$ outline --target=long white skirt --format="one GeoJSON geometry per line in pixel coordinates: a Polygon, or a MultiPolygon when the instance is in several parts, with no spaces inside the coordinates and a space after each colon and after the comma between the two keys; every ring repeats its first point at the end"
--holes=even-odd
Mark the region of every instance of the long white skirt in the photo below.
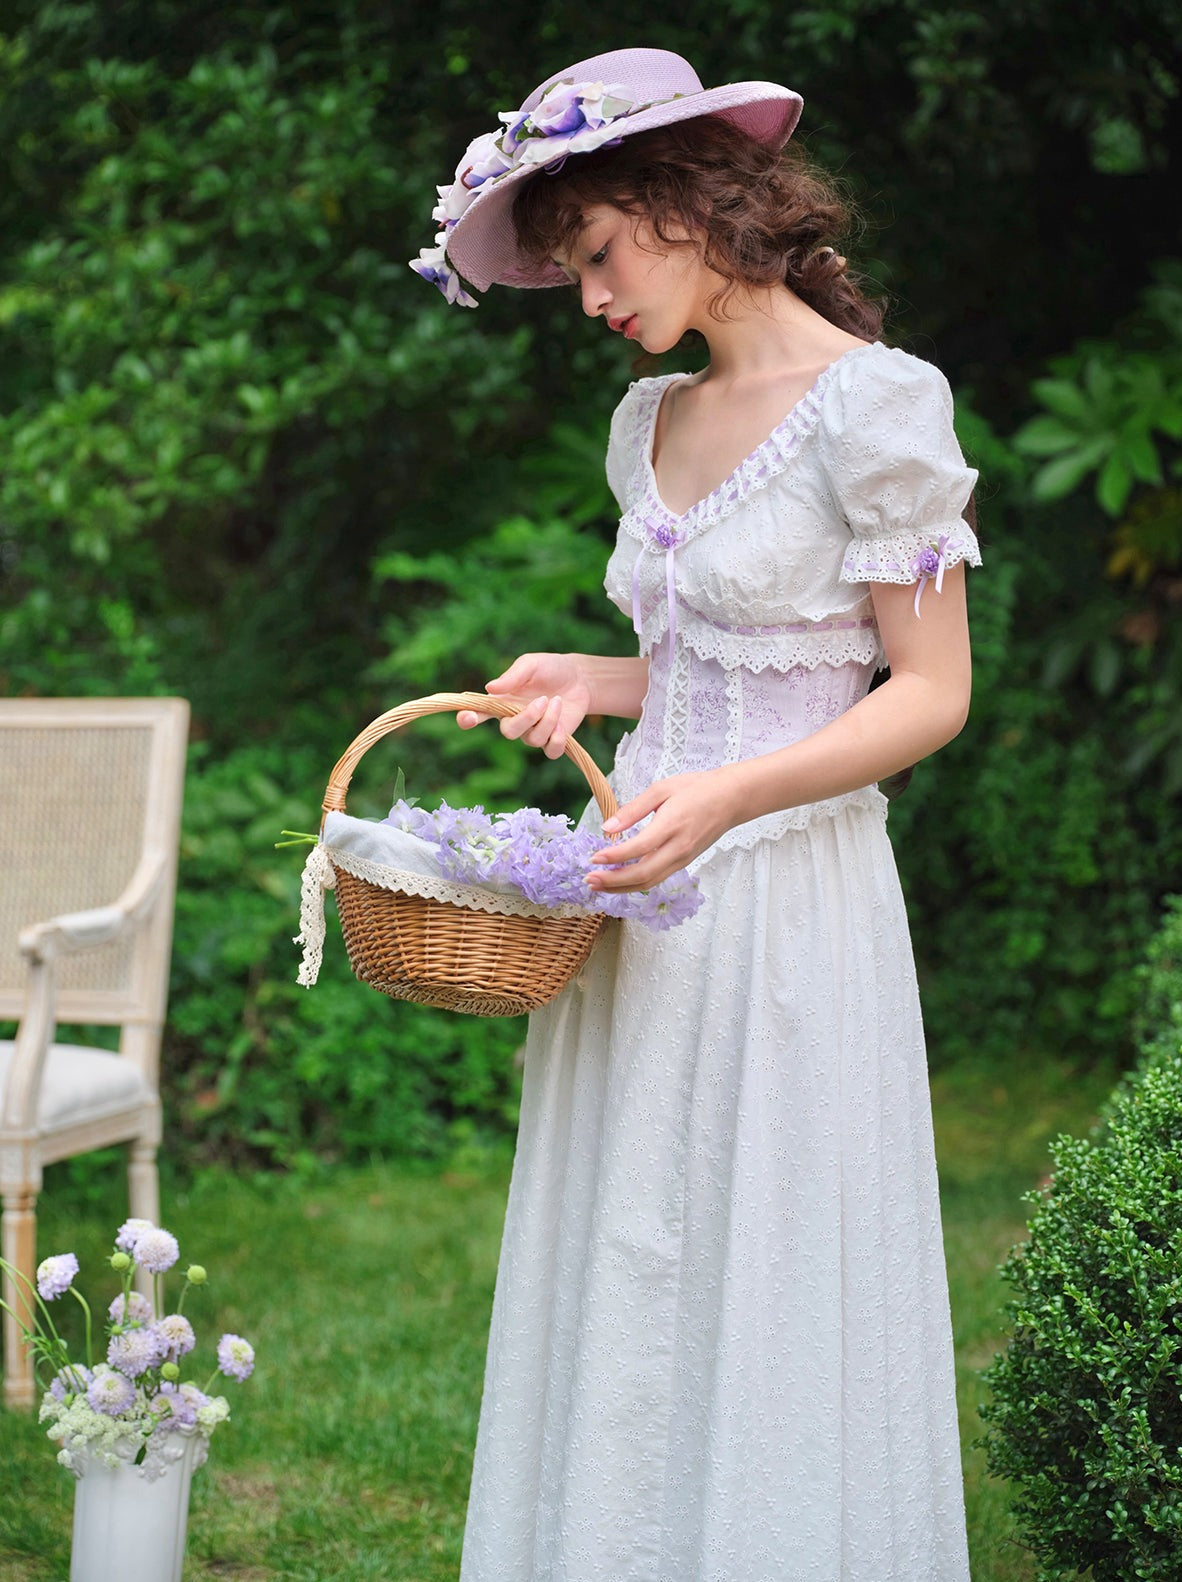
{"type": "Polygon", "coordinates": [[[530,1020],[520,1132],[496,1291],[460,1582],[968,1582],[949,1317],[923,1039],[906,917],[881,813],[849,806],[772,842],[715,853],[698,869],[706,903],[692,921],[659,935],[635,924],[610,927],[578,983],[530,1020]]]}

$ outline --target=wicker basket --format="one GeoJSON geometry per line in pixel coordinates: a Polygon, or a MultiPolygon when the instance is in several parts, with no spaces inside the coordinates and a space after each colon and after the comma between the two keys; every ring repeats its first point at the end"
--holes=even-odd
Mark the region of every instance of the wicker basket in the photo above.
{"type": "MultiPolygon", "coordinates": [[[[357,978],[391,997],[478,1015],[514,1015],[535,1009],[553,999],[584,964],[606,919],[604,914],[531,916],[504,915],[378,887],[334,864],[338,910],[350,963],[357,978]]],[[[501,718],[520,712],[517,703],[475,693],[442,694],[412,700],[380,716],[359,734],[333,769],[323,801],[323,812],[345,812],[347,790],[357,764],[368,749],[386,735],[429,714],[470,709],[501,718]]],[[[605,820],[616,812],[616,800],[607,781],[584,750],[571,738],[564,751],[583,773],[605,820]]]]}

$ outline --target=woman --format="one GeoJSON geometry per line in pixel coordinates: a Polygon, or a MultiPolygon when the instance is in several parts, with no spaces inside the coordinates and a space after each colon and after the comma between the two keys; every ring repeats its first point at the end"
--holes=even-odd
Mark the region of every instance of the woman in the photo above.
{"type": "Polygon", "coordinates": [[[553,77],[468,152],[436,213],[445,230],[415,266],[455,301],[474,304],[461,284],[574,285],[586,313],[655,354],[697,329],[710,349],[705,370],[634,383],[614,416],[606,468],[623,516],[605,587],[639,632],[637,658],[524,654],[487,687],[526,703],[501,729],[555,757],[588,712],[639,720],[618,751],[613,779],[631,863],[606,844],[586,882],[595,889],[643,889],[691,862],[706,900],[695,917],[665,934],[623,924],[599,945],[580,980],[530,1021],[519,1141],[501,1255],[461,1579],[479,1582],[965,1582],[967,1571],[948,1311],[922,1033],[907,927],[877,783],[938,748],[963,726],[971,684],[963,566],[980,562],[964,513],[974,481],[953,436],[948,386],[935,368],[876,340],[881,321],[835,250],[846,215],[824,182],[780,152],[799,116],[800,96],[770,83],[706,90],[677,55],[629,49],[580,63],[553,77]]]}

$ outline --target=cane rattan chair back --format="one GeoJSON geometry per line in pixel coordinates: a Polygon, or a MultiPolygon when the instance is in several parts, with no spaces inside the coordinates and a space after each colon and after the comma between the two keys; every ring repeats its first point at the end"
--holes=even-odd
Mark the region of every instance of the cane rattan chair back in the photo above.
{"type": "MultiPolygon", "coordinates": [[[[0,1039],[0,1249],[10,1264],[32,1279],[37,1260],[35,1213],[46,1164],[117,1143],[128,1143],[130,1214],[155,1221],[160,1215],[156,1155],[160,1135],[159,1050],[167,993],[188,712],[183,699],[0,699],[0,1023],[15,1024],[15,1039],[0,1039]],[[117,1051],[57,1040],[57,1029],[93,1025],[119,1028],[117,1051]]],[[[14,1320],[4,1315],[4,1398],[10,1406],[33,1401],[32,1369],[14,1320]]],[[[19,1284],[5,1280],[3,1298],[18,1312],[25,1307],[19,1284]]]]}

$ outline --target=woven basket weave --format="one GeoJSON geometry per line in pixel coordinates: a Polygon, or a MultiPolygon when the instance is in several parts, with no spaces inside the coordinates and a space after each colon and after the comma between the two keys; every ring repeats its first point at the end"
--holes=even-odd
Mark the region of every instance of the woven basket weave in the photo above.
{"type": "MultiPolygon", "coordinates": [[[[334,863],[337,904],[349,960],[357,978],[391,997],[478,1015],[514,1015],[533,1010],[554,998],[583,966],[606,919],[604,914],[528,916],[506,915],[386,889],[359,878],[334,863]]],[[[345,811],[347,789],[362,755],[382,737],[429,714],[467,710],[508,718],[520,712],[518,703],[474,693],[442,693],[410,701],[378,717],[358,735],[333,769],[322,805],[324,813],[345,811]]],[[[571,738],[564,751],[584,775],[605,820],[615,813],[617,804],[611,788],[588,754],[571,738]]]]}

